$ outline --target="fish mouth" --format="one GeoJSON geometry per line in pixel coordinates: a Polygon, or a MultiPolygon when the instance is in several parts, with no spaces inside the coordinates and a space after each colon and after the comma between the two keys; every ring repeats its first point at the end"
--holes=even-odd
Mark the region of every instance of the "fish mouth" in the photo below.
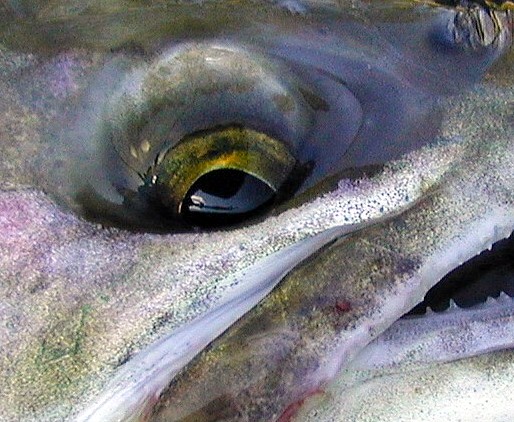
{"type": "MultiPolygon", "coordinates": [[[[514,248],[514,236],[513,227],[508,223],[500,230],[496,225],[493,233],[481,247],[471,246],[465,253],[469,255],[477,254],[459,264],[454,260],[447,272],[425,295],[424,300],[399,319],[422,318],[432,311],[441,312],[449,308],[472,308],[485,302],[490,297],[500,296],[505,300],[505,295],[514,296],[514,263],[512,259],[514,248]]],[[[85,411],[78,415],[77,421],[115,420],[146,421],[159,402],[161,392],[175,375],[169,373],[169,369],[163,370],[157,366],[157,371],[151,374],[151,382],[144,381],[145,386],[136,384],[128,396],[140,394],[136,391],[140,389],[145,393],[140,395],[140,399],[135,401],[123,401],[129,390],[124,389],[117,391],[110,390],[85,411]],[[149,394],[149,384],[153,385],[149,394]],[[131,413],[126,412],[130,407],[131,413]],[[119,411],[123,414],[120,419],[119,411]]],[[[342,236],[333,228],[321,233],[314,249],[323,248],[342,236]]],[[[157,346],[168,348],[174,342],[182,342],[181,334],[188,331],[190,327],[184,327],[168,339],[163,339],[157,346]]],[[[136,358],[127,369],[132,371],[134,364],[143,366],[149,358],[153,360],[152,353],[159,352],[159,348],[153,345],[152,350],[140,359],[136,358]]],[[[194,355],[184,353],[180,360],[176,360],[172,373],[177,374],[194,355]]],[[[273,289],[274,283],[264,286],[257,296],[264,297],[273,289]]],[[[209,320],[221,317],[223,313],[219,312],[200,322],[210,324],[209,320]]],[[[114,382],[125,387],[122,374],[114,382]]],[[[193,341],[190,335],[185,340],[184,344],[190,347],[193,341]]],[[[170,358],[169,354],[163,354],[161,359],[162,363],[170,358]]],[[[228,306],[239,306],[237,302],[230,302],[228,306]]],[[[514,306],[514,302],[509,302],[508,307],[514,306]]],[[[178,349],[177,355],[184,351],[178,349]]],[[[301,257],[305,256],[305,249],[301,257]]],[[[291,262],[298,262],[297,258],[291,262]]]]}
{"type": "Polygon", "coordinates": [[[388,421],[398,420],[399,412],[409,406],[409,419],[421,420],[428,415],[443,413],[448,420],[476,420],[469,415],[482,408],[485,420],[510,420],[513,408],[501,399],[503,386],[509,391],[512,362],[514,303],[512,295],[514,279],[513,262],[514,232],[509,237],[499,240],[452,270],[427,292],[423,301],[389,327],[386,331],[365,347],[336,378],[322,395],[318,394],[308,397],[294,421],[330,420],[331,415],[337,414],[338,420],[350,421],[374,419],[388,421]],[[451,415],[440,409],[454,409],[461,393],[467,399],[474,397],[459,418],[452,410],[451,415]]]}
{"type": "Polygon", "coordinates": [[[404,316],[423,316],[427,311],[442,312],[452,307],[469,308],[485,303],[490,298],[497,298],[501,295],[507,295],[514,298],[514,236],[512,233],[508,238],[500,240],[490,246],[472,258],[457,267],[446,275],[426,293],[423,300],[404,316]]]}

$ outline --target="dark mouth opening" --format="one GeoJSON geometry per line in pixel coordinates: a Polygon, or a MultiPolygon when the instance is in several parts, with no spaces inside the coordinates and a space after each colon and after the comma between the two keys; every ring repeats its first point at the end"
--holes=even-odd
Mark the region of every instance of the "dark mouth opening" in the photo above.
{"type": "Polygon", "coordinates": [[[454,300],[459,307],[468,308],[477,305],[486,301],[488,297],[498,297],[502,291],[514,298],[514,233],[509,238],[499,241],[492,246],[491,250],[486,250],[464,263],[448,274],[427,293],[424,300],[406,315],[423,315],[428,307],[437,313],[446,310],[450,305],[450,300],[454,300]]]}

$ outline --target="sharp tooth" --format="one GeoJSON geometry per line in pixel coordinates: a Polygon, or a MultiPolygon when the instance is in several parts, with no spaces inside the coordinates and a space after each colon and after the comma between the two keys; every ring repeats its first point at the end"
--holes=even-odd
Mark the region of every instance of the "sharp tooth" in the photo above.
{"type": "Polygon", "coordinates": [[[449,304],[449,308],[447,309],[452,310],[459,309],[458,305],[457,305],[453,299],[450,299],[449,304]]]}
{"type": "Polygon", "coordinates": [[[492,240],[490,236],[485,236],[487,237],[482,237],[481,241],[482,245],[486,246],[487,247],[491,244],[492,240]]]}
{"type": "Polygon", "coordinates": [[[429,305],[426,309],[425,314],[425,315],[429,315],[434,314],[434,312],[429,305]]]}
{"type": "Polygon", "coordinates": [[[499,300],[501,300],[503,302],[512,302],[512,298],[504,292],[502,291],[499,296],[499,300]]]}
{"type": "Polygon", "coordinates": [[[496,299],[495,299],[492,297],[487,297],[486,302],[484,302],[488,305],[494,305],[496,303],[496,299]]]}

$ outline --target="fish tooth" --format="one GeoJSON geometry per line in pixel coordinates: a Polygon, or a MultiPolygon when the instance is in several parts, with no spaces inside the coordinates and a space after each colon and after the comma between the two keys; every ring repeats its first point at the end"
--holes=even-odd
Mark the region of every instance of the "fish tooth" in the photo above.
{"type": "Polygon", "coordinates": [[[449,307],[448,310],[455,310],[460,309],[459,307],[454,300],[455,299],[450,299],[449,303],[449,307]]]}
{"type": "Polygon", "coordinates": [[[493,305],[497,303],[497,300],[494,298],[490,296],[488,297],[487,298],[485,303],[488,305],[493,305]]]}

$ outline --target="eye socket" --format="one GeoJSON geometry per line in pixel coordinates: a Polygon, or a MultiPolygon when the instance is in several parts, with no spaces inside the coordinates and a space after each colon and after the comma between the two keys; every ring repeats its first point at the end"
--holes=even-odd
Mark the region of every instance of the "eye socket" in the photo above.
{"type": "Polygon", "coordinates": [[[258,51],[227,45],[201,43],[186,43],[159,54],[147,63],[129,64],[131,71],[118,72],[127,66],[124,56],[119,62],[114,59],[100,71],[84,97],[84,108],[87,112],[72,118],[76,123],[64,136],[63,144],[72,140],[73,160],[71,194],[81,215],[107,225],[113,225],[138,231],[187,231],[193,226],[220,226],[240,222],[291,196],[306,179],[315,159],[312,149],[303,148],[306,138],[315,132],[316,114],[327,112],[328,107],[317,107],[326,102],[315,89],[281,61],[262,55],[258,51]]]}
{"type": "MultiPolygon", "coordinates": [[[[382,62],[375,63],[376,55],[339,53],[341,36],[328,39],[321,32],[315,42],[324,48],[314,49],[302,39],[288,41],[287,47],[272,42],[261,49],[229,42],[185,42],[144,58],[129,59],[121,53],[102,64],[80,98],[80,107],[73,104],[61,125],[65,129],[55,139],[64,156],[57,180],[69,179],[58,194],[63,201],[90,220],[133,230],[162,232],[190,230],[192,226],[216,226],[238,222],[261,211],[281,211],[333,187],[337,174],[344,171],[359,174],[358,170],[378,166],[434,139],[439,127],[433,123],[440,118],[431,93],[420,89],[410,78],[416,77],[395,65],[382,67],[382,62]],[[280,203],[294,195],[299,199],[280,203]]],[[[428,74],[416,72],[424,82],[428,74]]]]}
{"type": "Polygon", "coordinates": [[[140,190],[166,217],[182,219],[190,224],[204,226],[229,224],[251,215],[271,202],[294,172],[296,161],[283,143],[256,131],[240,127],[228,127],[210,131],[197,133],[187,137],[164,154],[148,171],[144,178],[146,183],[140,190]]]}

